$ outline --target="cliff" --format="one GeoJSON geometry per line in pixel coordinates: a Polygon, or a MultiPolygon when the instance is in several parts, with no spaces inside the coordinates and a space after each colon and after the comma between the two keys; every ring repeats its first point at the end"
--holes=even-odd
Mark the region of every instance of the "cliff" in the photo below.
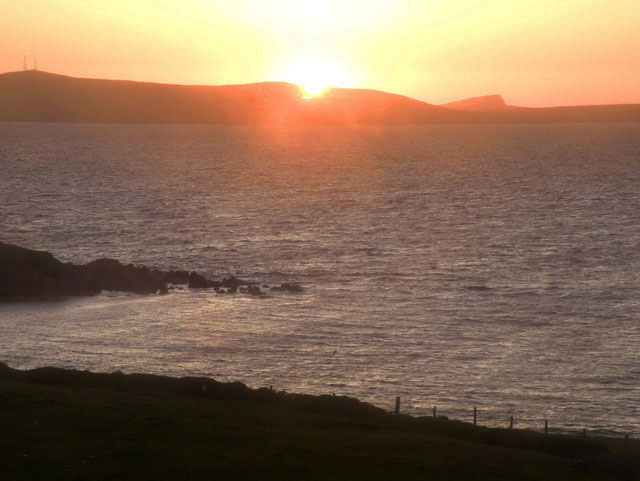
{"type": "Polygon", "coordinates": [[[476,97],[444,104],[442,106],[450,109],[466,111],[487,111],[500,110],[506,108],[507,105],[501,95],[490,95],[486,96],[476,97]]]}

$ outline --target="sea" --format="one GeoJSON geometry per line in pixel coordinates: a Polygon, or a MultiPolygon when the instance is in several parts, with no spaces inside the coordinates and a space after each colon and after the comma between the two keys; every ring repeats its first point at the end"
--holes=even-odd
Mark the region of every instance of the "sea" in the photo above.
{"type": "Polygon", "coordinates": [[[295,281],[304,287],[302,294],[272,291],[264,298],[181,287],[164,296],[106,292],[96,296],[0,304],[0,361],[19,369],[52,366],[102,372],[141,372],[177,376],[205,376],[288,392],[353,396],[390,411],[399,395],[402,413],[420,416],[440,415],[471,422],[475,406],[479,425],[507,427],[512,415],[515,427],[541,430],[547,419],[550,431],[640,437],[640,124],[349,126],[196,126],[0,123],[0,241],[50,252],[65,262],[84,263],[103,256],[153,268],[193,270],[215,279],[230,275],[269,285],[295,281]]]}

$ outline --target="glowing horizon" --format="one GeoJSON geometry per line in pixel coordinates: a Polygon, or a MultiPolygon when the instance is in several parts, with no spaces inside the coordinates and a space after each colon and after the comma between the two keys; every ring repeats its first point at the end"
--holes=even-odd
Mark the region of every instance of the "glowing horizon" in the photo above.
{"type": "Polygon", "coordinates": [[[540,106],[588,104],[640,103],[640,13],[640,4],[629,0],[592,1],[571,0],[560,5],[550,0],[524,0],[515,5],[505,0],[441,2],[435,0],[398,5],[390,1],[336,1],[314,2],[279,0],[268,1],[250,0],[233,4],[219,0],[154,1],[150,0],[113,0],[107,4],[96,0],[33,0],[7,4],[0,20],[0,72],[22,70],[23,54],[37,55],[39,69],[79,77],[122,79],[167,83],[213,85],[240,84],[264,81],[286,81],[302,85],[310,95],[317,95],[329,87],[369,88],[401,94],[435,104],[483,95],[500,94],[512,105],[540,106]]]}
{"type": "Polygon", "coordinates": [[[339,65],[335,62],[325,59],[306,59],[293,66],[283,74],[283,80],[300,86],[307,97],[313,97],[321,95],[330,88],[343,87],[352,87],[353,85],[348,73],[339,65]]]}

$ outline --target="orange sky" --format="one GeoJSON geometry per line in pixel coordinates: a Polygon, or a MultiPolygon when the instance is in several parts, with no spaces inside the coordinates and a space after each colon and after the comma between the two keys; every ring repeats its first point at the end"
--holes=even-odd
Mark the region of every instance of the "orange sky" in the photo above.
{"type": "Polygon", "coordinates": [[[338,86],[371,88],[405,94],[434,104],[472,96],[501,93],[510,104],[537,106],[608,103],[640,103],[640,0],[425,0],[419,1],[329,0],[313,2],[280,0],[0,0],[0,71],[21,70],[23,54],[37,55],[40,69],[82,77],[115,78],[176,83],[219,84],[279,80],[338,84],[338,86]]]}

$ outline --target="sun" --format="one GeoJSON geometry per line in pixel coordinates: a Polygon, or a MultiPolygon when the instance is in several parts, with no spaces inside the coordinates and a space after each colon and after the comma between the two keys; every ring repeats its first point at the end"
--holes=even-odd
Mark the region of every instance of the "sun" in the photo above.
{"type": "Polygon", "coordinates": [[[350,79],[345,70],[340,67],[337,63],[327,60],[315,60],[309,59],[298,63],[287,71],[284,76],[284,80],[301,86],[305,97],[317,97],[322,95],[329,89],[333,87],[347,87],[350,83],[350,79]]]}

